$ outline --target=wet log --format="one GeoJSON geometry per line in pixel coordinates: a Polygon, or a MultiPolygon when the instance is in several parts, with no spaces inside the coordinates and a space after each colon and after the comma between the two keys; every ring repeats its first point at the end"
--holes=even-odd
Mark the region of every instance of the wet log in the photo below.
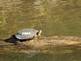
{"type": "Polygon", "coordinates": [[[53,36],[51,37],[41,37],[38,39],[34,39],[30,41],[23,42],[24,45],[31,46],[33,48],[40,48],[52,46],[63,46],[76,45],[81,46],[81,38],[80,37],[72,36],[53,36]]]}

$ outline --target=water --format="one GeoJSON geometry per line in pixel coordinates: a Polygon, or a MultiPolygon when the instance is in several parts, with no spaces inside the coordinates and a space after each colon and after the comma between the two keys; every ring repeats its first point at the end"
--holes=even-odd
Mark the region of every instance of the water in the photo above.
{"type": "Polygon", "coordinates": [[[42,51],[39,53],[34,52],[32,53],[27,54],[25,53],[9,53],[3,54],[5,53],[1,54],[0,55],[0,61],[81,61],[81,48],[77,47],[67,46],[69,47],[59,47],[50,49],[48,52],[42,52],[42,51]]]}
{"type": "Polygon", "coordinates": [[[3,0],[5,1],[1,0],[2,3],[0,3],[1,8],[0,11],[1,15],[0,13],[1,17],[0,15],[0,38],[8,38],[8,37],[16,32],[21,29],[26,28],[31,28],[42,29],[43,31],[42,35],[47,36],[62,35],[68,35],[72,36],[70,35],[75,36],[73,35],[77,36],[81,36],[81,22],[80,18],[81,20],[80,14],[81,16],[81,7],[80,0],[76,1],[76,2],[73,0],[50,0],[52,1],[48,0],[26,0],[28,1],[24,0],[23,1],[19,0],[14,1],[10,0],[9,1],[3,0]]]}
{"type": "MultiPolygon", "coordinates": [[[[42,35],[47,36],[62,35],[77,36],[81,36],[81,5],[80,0],[74,1],[76,0],[50,0],[52,1],[48,0],[22,0],[24,1],[20,0],[7,0],[9,1],[5,0],[1,0],[0,7],[0,39],[3,38],[7,38],[13,34],[18,30],[19,30],[23,28],[31,28],[42,29],[43,31],[42,35]]],[[[79,47],[77,47],[73,46],[75,47],[70,47],[66,48],[68,47],[55,48],[49,49],[50,51],[46,53],[37,53],[35,52],[28,55],[29,54],[21,53],[8,53],[0,54],[0,61],[81,61],[81,48],[79,47]]]]}

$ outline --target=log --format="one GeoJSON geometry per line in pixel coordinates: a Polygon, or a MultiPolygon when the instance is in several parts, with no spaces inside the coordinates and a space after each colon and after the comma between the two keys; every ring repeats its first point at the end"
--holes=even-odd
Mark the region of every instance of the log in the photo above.
{"type": "Polygon", "coordinates": [[[53,46],[64,46],[75,45],[79,45],[80,47],[81,43],[81,38],[80,37],[72,36],[53,36],[51,37],[41,37],[38,39],[34,39],[30,41],[23,42],[24,45],[31,46],[33,48],[39,48],[53,46]]]}

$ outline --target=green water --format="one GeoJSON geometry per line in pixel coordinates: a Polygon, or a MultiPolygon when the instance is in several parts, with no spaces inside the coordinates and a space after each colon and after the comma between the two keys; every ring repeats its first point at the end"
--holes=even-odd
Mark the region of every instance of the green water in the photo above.
{"type": "MultiPolygon", "coordinates": [[[[2,39],[3,37],[3,39],[7,38],[13,34],[18,30],[25,28],[31,28],[42,29],[43,32],[42,35],[47,36],[62,35],[77,36],[81,36],[81,1],[79,0],[75,1],[77,0],[14,0],[16,1],[12,0],[0,0],[1,4],[0,2],[0,39],[2,39]]],[[[68,47],[70,48],[54,48],[50,51],[52,51],[52,53],[49,52],[45,54],[43,53],[32,53],[35,55],[29,54],[31,55],[24,54],[8,53],[4,54],[0,54],[0,61],[81,61],[81,49],[77,47],[72,48],[68,47]]]]}
{"type": "Polygon", "coordinates": [[[34,52],[29,54],[19,53],[21,54],[16,53],[12,53],[0,54],[0,61],[81,61],[81,49],[77,47],[62,47],[64,48],[60,47],[61,48],[57,47],[59,48],[52,48],[49,52],[45,53],[40,53],[42,52],[38,53],[34,52]]]}
{"type": "Polygon", "coordinates": [[[11,1],[4,0],[6,1],[1,0],[1,1],[3,5],[0,5],[1,6],[0,9],[0,38],[6,38],[13,34],[19,30],[25,28],[31,28],[42,29],[43,31],[42,35],[47,36],[61,35],[80,36],[81,36],[81,6],[80,2],[81,2],[80,0],[74,1],[76,0],[55,0],[57,1],[51,0],[52,1],[48,0],[29,0],[25,1],[27,0],[20,1],[22,0],[13,1],[9,0],[11,1]]]}

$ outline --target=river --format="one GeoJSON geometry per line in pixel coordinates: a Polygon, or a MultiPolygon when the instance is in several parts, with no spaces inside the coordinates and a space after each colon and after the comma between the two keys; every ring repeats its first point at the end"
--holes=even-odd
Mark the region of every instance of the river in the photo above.
{"type": "MultiPolygon", "coordinates": [[[[3,39],[7,38],[13,34],[17,31],[24,28],[32,28],[41,29],[43,31],[42,35],[45,36],[63,35],[65,36],[69,35],[70,36],[81,36],[81,5],[80,0],[74,1],[76,0],[7,0],[9,1],[5,0],[1,0],[0,3],[0,40],[1,38],[3,39]]],[[[19,53],[9,52],[7,53],[3,52],[5,53],[0,53],[0,61],[81,61],[81,47],[79,46],[64,46],[60,47],[54,47],[44,50],[43,52],[41,51],[34,50],[34,52],[30,52],[29,54],[25,53],[19,53]]]]}

